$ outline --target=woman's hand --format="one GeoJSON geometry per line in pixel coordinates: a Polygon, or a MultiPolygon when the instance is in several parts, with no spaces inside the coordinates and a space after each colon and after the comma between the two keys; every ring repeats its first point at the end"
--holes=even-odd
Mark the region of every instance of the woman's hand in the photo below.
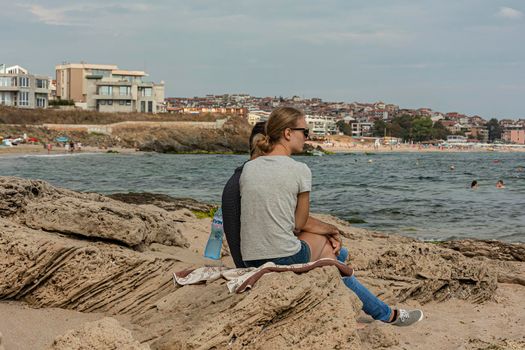
{"type": "Polygon", "coordinates": [[[333,253],[337,256],[342,246],[342,240],[339,230],[337,234],[334,234],[328,235],[328,238],[331,244],[333,249],[333,253]]]}
{"type": "Polygon", "coordinates": [[[326,224],[330,226],[329,227],[328,234],[330,235],[339,236],[339,240],[342,244],[342,241],[340,237],[340,231],[336,226],[331,224],[326,224]]]}

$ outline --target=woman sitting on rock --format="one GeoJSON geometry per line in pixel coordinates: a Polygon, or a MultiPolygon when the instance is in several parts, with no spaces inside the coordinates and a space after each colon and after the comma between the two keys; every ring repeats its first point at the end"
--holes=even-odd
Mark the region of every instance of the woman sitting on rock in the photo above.
{"type": "MultiPolygon", "coordinates": [[[[286,265],[311,262],[323,258],[335,259],[341,247],[340,233],[335,226],[330,230],[316,230],[316,225],[308,223],[309,211],[309,196],[311,189],[311,172],[307,165],[292,159],[291,155],[302,151],[309,131],[307,127],[304,114],[299,110],[288,107],[274,109],[266,125],[266,135],[259,134],[254,137],[252,151],[256,158],[246,163],[240,178],[241,208],[241,251],[245,266],[258,267],[267,262],[272,262],[279,265],[286,265]]],[[[378,320],[400,326],[407,326],[419,321],[423,318],[422,310],[393,309],[380,300],[361,284],[355,277],[343,277],[344,284],[355,292],[362,302],[364,312],[378,320]]]]}

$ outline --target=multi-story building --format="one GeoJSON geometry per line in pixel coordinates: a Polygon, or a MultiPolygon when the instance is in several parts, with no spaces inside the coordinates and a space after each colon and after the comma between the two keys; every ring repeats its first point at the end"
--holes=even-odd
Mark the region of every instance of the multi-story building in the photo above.
{"type": "Polygon", "coordinates": [[[148,75],[142,71],[121,70],[115,65],[107,65],[79,63],[56,65],[56,95],[58,99],[72,100],[81,108],[103,112],[131,112],[156,113],[165,111],[164,98],[164,83],[157,84],[143,80],[148,75]]]}
{"type": "Polygon", "coordinates": [[[28,70],[17,65],[15,66],[7,67],[3,64],[0,64],[0,105],[12,106],[22,108],[46,108],[48,105],[48,97],[50,92],[49,87],[49,77],[42,75],[37,75],[29,74],[28,70]]]}
{"type": "Polygon", "coordinates": [[[250,125],[254,125],[258,122],[264,122],[268,121],[270,113],[270,112],[263,111],[259,110],[253,110],[255,111],[250,111],[248,114],[248,122],[250,125]]]}
{"type": "Polygon", "coordinates": [[[465,133],[465,137],[466,136],[471,139],[477,139],[481,141],[482,142],[488,142],[488,130],[486,127],[480,126],[472,126],[469,131],[465,133]]]}
{"type": "Polygon", "coordinates": [[[305,120],[311,133],[316,136],[335,135],[337,132],[337,126],[335,120],[335,118],[331,117],[324,116],[310,115],[306,115],[305,120]]]}
{"type": "Polygon", "coordinates": [[[506,129],[505,129],[502,134],[502,139],[506,142],[516,144],[525,144],[525,129],[524,129],[520,127],[510,127],[506,129]]]}
{"type": "Polygon", "coordinates": [[[371,130],[373,126],[373,123],[361,122],[359,123],[353,123],[351,124],[352,130],[352,136],[354,137],[369,136],[371,135],[371,130]]]}
{"type": "Polygon", "coordinates": [[[468,140],[466,136],[458,135],[448,135],[447,138],[447,143],[466,143],[468,140]]]}

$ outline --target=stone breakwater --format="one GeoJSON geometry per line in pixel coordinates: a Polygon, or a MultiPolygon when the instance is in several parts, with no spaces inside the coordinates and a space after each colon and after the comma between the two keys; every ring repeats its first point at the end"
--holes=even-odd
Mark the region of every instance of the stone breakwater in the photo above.
{"type": "MultiPolygon", "coordinates": [[[[172,199],[147,197],[144,201],[150,204],[132,204],[91,193],[80,193],[52,186],[46,182],[0,176],[0,299],[21,301],[37,308],[56,307],[85,312],[100,312],[110,317],[84,326],[57,338],[51,347],[55,349],[77,349],[85,343],[95,348],[122,346],[132,349],[193,349],[224,348],[273,349],[294,347],[300,349],[325,348],[356,349],[396,345],[400,342],[388,327],[378,327],[374,324],[357,331],[356,320],[362,304],[342,283],[335,268],[324,268],[300,275],[285,273],[267,275],[251,290],[242,294],[229,294],[223,281],[180,287],[173,286],[172,272],[205,264],[199,251],[208,234],[209,219],[197,219],[185,205],[196,206],[192,201],[176,203],[172,199]],[[121,325],[113,317],[127,316],[129,324],[121,325]]],[[[344,241],[351,251],[350,259],[361,281],[387,302],[394,303],[416,301],[422,304],[456,298],[471,304],[493,300],[500,279],[507,283],[524,284],[523,245],[495,245],[490,242],[457,242],[452,246],[433,244],[397,236],[390,236],[352,228],[336,218],[324,217],[344,230],[344,241]]],[[[140,203],[136,195],[114,197],[140,203]]],[[[225,248],[222,262],[231,266],[231,260],[225,248]]]]}

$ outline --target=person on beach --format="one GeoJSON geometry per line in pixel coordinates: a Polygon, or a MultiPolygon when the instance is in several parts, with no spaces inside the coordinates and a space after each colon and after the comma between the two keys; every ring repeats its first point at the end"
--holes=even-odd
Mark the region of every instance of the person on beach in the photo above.
{"type": "MultiPolygon", "coordinates": [[[[245,267],[241,254],[240,241],[240,223],[241,201],[239,183],[244,164],[235,169],[234,173],[227,182],[223,190],[221,208],[222,206],[224,232],[226,237],[232,258],[236,267],[240,268],[245,267]]],[[[312,225],[317,226],[317,230],[329,232],[335,232],[336,227],[309,216],[308,222],[312,225]]],[[[249,140],[249,147],[252,151],[253,138],[258,134],[265,134],[265,130],[266,122],[257,122],[253,128],[249,140]]],[[[348,249],[342,246],[336,259],[344,263],[348,257],[348,249]]],[[[250,160],[257,158],[250,150],[250,160]]]]}
{"type": "Polygon", "coordinates": [[[470,189],[476,190],[474,189],[478,189],[479,186],[477,180],[473,180],[470,187],[472,188],[470,189]]]}
{"type": "Polygon", "coordinates": [[[496,188],[500,189],[504,189],[505,187],[503,180],[498,180],[498,182],[496,184],[496,188]]]}
{"type": "MultiPolygon", "coordinates": [[[[295,161],[290,156],[294,153],[301,152],[308,133],[304,114],[299,110],[288,107],[281,107],[272,112],[265,128],[265,135],[259,134],[255,136],[252,146],[252,153],[255,158],[244,165],[239,181],[241,198],[240,223],[240,238],[241,255],[245,266],[258,267],[267,262],[283,265],[311,262],[323,258],[335,259],[341,247],[340,231],[334,226],[317,221],[313,224],[309,215],[309,194],[311,190],[311,173],[306,164],[295,161]]],[[[393,309],[380,300],[361,284],[355,276],[343,277],[343,281],[362,301],[364,311],[375,319],[398,326],[409,326],[423,319],[422,310],[393,309]]]]}

